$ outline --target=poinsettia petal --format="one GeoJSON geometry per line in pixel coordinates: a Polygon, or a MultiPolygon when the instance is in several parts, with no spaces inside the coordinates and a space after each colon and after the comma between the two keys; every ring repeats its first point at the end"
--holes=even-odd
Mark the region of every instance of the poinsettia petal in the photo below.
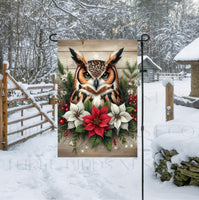
{"type": "Polygon", "coordinates": [[[128,130],[128,123],[122,123],[121,126],[122,129],[128,130]]]}
{"type": "Polygon", "coordinates": [[[124,116],[120,116],[121,122],[125,122],[124,123],[128,122],[128,121],[124,116]]]}
{"type": "Polygon", "coordinates": [[[93,117],[91,115],[87,115],[83,117],[82,117],[85,122],[88,123],[93,123],[93,117]]]}
{"type": "Polygon", "coordinates": [[[99,128],[101,127],[96,126],[94,130],[96,134],[102,137],[103,137],[104,132],[104,128],[99,128]]]}
{"type": "Polygon", "coordinates": [[[75,127],[76,127],[80,125],[81,123],[81,121],[80,120],[76,120],[74,121],[75,127]]]}
{"type": "Polygon", "coordinates": [[[115,121],[114,124],[115,128],[118,129],[120,128],[121,124],[121,119],[120,121],[119,119],[115,121]]]}
{"type": "Polygon", "coordinates": [[[107,114],[108,110],[108,106],[103,107],[100,111],[100,114],[107,114]]]}
{"type": "Polygon", "coordinates": [[[109,122],[110,125],[113,125],[115,120],[116,120],[115,117],[112,117],[110,121],[109,122]]]}
{"type": "Polygon", "coordinates": [[[102,122],[100,122],[98,126],[101,127],[105,127],[103,128],[108,127],[108,124],[103,122],[102,122]]]}
{"type": "Polygon", "coordinates": [[[119,106],[120,112],[125,112],[126,110],[125,103],[123,103],[123,104],[119,106]]]}
{"type": "Polygon", "coordinates": [[[90,123],[91,124],[87,124],[84,129],[84,130],[88,130],[89,131],[94,130],[96,126],[95,125],[90,123]]]}
{"type": "Polygon", "coordinates": [[[84,110],[85,111],[81,111],[80,113],[80,117],[83,117],[87,115],[91,115],[90,114],[89,112],[84,110]]]}
{"type": "Polygon", "coordinates": [[[129,113],[125,112],[121,112],[120,115],[120,116],[124,116],[127,120],[129,122],[132,118],[129,113]]]}
{"type": "Polygon", "coordinates": [[[111,110],[114,115],[119,114],[119,107],[115,104],[111,103],[111,110]]]}
{"type": "Polygon", "coordinates": [[[75,104],[71,103],[70,106],[70,111],[74,111],[72,112],[76,113],[78,112],[78,106],[75,104]]]}
{"type": "Polygon", "coordinates": [[[94,119],[97,118],[100,114],[100,110],[94,105],[93,104],[92,111],[92,115],[94,119]]]}
{"type": "Polygon", "coordinates": [[[68,129],[71,129],[75,127],[75,126],[74,122],[68,122],[68,129]]]}
{"type": "Polygon", "coordinates": [[[83,111],[84,109],[84,105],[82,101],[79,101],[77,105],[79,112],[83,111]]]}
{"type": "Polygon", "coordinates": [[[68,120],[69,119],[74,116],[74,113],[70,111],[66,112],[62,117],[63,117],[68,120]]]}
{"type": "Polygon", "coordinates": [[[106,114],[103,114],[99,116],[99,119],[102,121],[106,121],[107,124],[111,119],[113,117],[110,117],[110,116],[106,114]]]}
{"type": "Polygon", "coordinates": [[[89,138],[94,135],[95,135],[95,132],[93,131],[89,131],[89,138]]]}

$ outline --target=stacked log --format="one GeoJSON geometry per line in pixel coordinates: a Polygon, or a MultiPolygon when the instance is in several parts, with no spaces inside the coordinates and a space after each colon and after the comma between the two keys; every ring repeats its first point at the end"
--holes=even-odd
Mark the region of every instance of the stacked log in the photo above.
{"type": "Polygon", "coordinates": [[[178,152],[174,149],[170,151],[165,149],[160,150],[156,155],[155,153],[155,160],[154,162],[155,172],[162,182],[172,180],[175,185],[179,186],[183,186],[190,185],[199,186],[199,158],[197,157],[190,157],[187,161],[183,161],[182,160],[180,164],[174,163],[172,163],[172,157],[178,154],[178,152]]]}

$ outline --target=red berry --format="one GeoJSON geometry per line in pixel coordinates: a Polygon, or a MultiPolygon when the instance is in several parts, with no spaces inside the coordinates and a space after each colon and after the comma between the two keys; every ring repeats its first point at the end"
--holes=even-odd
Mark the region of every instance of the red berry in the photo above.
{"type": "Polygon", "coordinates": [[[131,117],[133,117],[133,113],[130,113],[131,117]]]}
{"type": "Polygon", "coordinates": [[[64,137],[68,136],[68,133],[66,133],[65,132],[64,137]]]}
{"type": "Polygon", "coordinates": [[[134,100],[133,103],[134,104],[137,102],[134,100]]]}
{"type": "Polygon", "coordinates": [[[129,105],[132,105],[132,102],[129,102],[129,105]]]}
{"type": "Polygon", "coordinates": [[[60,124],[63,124],[64,122],[63,118],[61,121],[60,119],[60,124]]]}
{"type": "Polygon", "coordinates": [[[137,110],[137,105],[135,107],[137,110]]]}
{"type": "Polygon", "coordinates": [[[137,113],[137,110],[135,109],[132,111],[135,113],[137,113]]]}
{"type": "Polygon", "coordinates": [[[65,107],[61,107],[61,110],[65,110],[65,107]]]}
{"type": "Polygon", "coordinates": [[[137,122],[137,118],[132,119],[136,122],[137,122]]]}
{"type": "Polygon", "coordinates": [[[68,104],[65,104],[65,107],[68,107],[68,104]]]}
{"type": "Polygon", "coordinates": [[[70,110],[68,109],[67,107],[65,110],[66,112],[70,110]]]}
{"type": "Polygon", "coordinates": [[[65,123],[69,123],[68,122],[65,118],[65,123]]]}
{"type": "Polygon", "coordinates": [[[64,119],[66,118],[62,117],[63,120],[66,120],[64,119]]]}
{"type": "Polygon", "coordinates": [[[70,130],[68,130],[68,133],[70,133],[70,130]]]}
{"type": "Polygon", "coordinates": [[[133,101],[133,98],[131,97],[128,99],[131,101],[133,101]]]}
{"type": "Polygon", "coordinates": [[[117,145],[117,142],[115,138],[113,141],[114,145],[117,145]]]}

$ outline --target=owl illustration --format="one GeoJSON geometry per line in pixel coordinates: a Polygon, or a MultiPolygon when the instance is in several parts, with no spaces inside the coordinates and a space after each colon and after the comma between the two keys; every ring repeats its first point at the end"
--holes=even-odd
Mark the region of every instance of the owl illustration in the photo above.
{"type": "Polygon", "coordinates": [[[118,51],[112,55],[109,55],[107,61],[99,60],[92,60],[86,61],[85,57],[74,51],[73,49],[69,48],[72,55],[72,59],[76,62],[77,66],[74,77],[73,89],[69,98],[69,101],[75,104],[82,100],[84,104],[88,99],[96,106],[102,105],[102,107],[107,100],[118,105],[120,105],[124,102],[122,94],[119,87],[119,82],[118,75],[116,67],[117,62],[120,60],[122,52],[123,52],[123,48],[118,51]]]}

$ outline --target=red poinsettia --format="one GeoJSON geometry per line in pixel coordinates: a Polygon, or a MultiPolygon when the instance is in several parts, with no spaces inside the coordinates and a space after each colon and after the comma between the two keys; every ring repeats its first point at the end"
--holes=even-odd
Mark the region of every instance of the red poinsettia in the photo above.
{"type": "Polygon", "coordinates": [[[107,115],[108,110],[108,106],[106,106],[101,109],[99,109],[93,105],[92,111],[92,115],[87,115],[83,117],[84,123],[82,125],[86,126],[85,127],[84,129],[89,131],[89,138],[94,135],[96,134],[102,137],[103,137],[104,133],[105,131],[106,133],[106,129],[110,129],[109,124],[110,119],[111,121],[111,117],[107,115]]]}

